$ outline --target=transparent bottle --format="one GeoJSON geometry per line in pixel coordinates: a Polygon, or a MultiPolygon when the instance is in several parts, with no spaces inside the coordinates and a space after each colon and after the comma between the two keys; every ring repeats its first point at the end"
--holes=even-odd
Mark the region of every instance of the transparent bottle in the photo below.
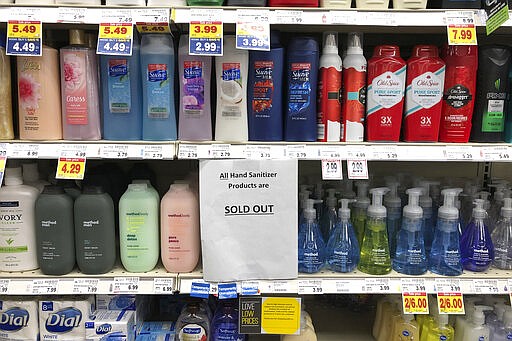
{"type": "Polygon", "coordinates": [[[501,209],[501,218],[497,226],[491,236],[494,244],[495,256],[493,264],[496,268],[510,270],[512,269],[512,198],[503,198],[503,206],[501,209]]]}
{"type": "Polygon", "coordinates": [[[320,225],[323,237],[325,241],[329,240],[331,234],[334,229],[336,224],[338,221],[338,216],[336,210],[337,203],[337,199],[335,196],[335,189],[328,189],[328,196],[326,199],[326,204],[325,211],[322,215],[322,218],[320,222],[320,225]]]}
{"type": "Polygon", "coordinates": [[[423,210],[423,220],[422,225],[423,237],[425,245],[425,249],[428,255],[430,253],[433,239],[435,224],[433,217],[433,204],[432,199],[430,196],[430,181],[421,181],[419,186],[423,188],[423,193],[419,200],[419,204],[423,210]]]}
{"type": "Polygon", "coordinates": [[[308,199],[306,201],[306,206],[304,209],[304,220],[303,225],[298,229],[304,232],[299,234],[298,247],[298,268],[299,272],[308,273],[315,273],[321,270],[325,262],[325,243],[316,219],[316,211],[313,207],[316,200],[308,199]]]}
{"type": "Polygon", "coordinates": [[[390,250],[390,256],[392,259],[395,257],[397,242],[397,235],[400,229],[402,222],[402,211],[401,200],[397,193],[399,184],[395,179],[390,181],[386,181],[386,186],[390,188],[390,192],[384,197],[384,205],[387,210],[387,228],[388,238],[390,250]]]}
{"type": "Polygon", "coordinates": [[[194,340],[205,341],[210,340],[210,324],[208,316],[203,312],[201,310],[199,303],[190,303],[183,311],[178,318],[175,329],[176,330],[175,341],[187,341],[194,340]]]}
{"type": "Polygon", "coordinates": [[[366,181],[357,181],[355,184],[357,191],[356,201],[353,205],[352,216],[352,223],[356,232],[359,244],[361,245],[363,238],[367,216],[367,211],[370,204],[370,200],[368,196],[368,191],[369,183],[366,181]]]}

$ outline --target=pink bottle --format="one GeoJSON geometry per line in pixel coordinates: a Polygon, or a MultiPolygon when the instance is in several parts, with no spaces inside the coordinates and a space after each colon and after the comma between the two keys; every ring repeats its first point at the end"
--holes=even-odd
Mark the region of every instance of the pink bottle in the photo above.
{"type": "Polygon", "coordinates": [[[193,271],[199,261],[200,247],[199,212],[199,206],[197,197],[190,189],[188,184],[181,183],[177,184],[176,183],[171,185],[169,190],[162,199],[161,204],[161,256],[163,264],[167,271],[172,272],[189,272],[193,271]]]}

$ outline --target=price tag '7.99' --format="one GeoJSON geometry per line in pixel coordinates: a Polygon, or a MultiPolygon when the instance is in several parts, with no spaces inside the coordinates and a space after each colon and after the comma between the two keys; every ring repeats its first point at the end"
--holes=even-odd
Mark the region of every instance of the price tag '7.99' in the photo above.
{"type": "Polygon", "coordinates": [[[447,20],[448,44],[451,45],[477,45],[477,39],[476,34],[474,12],[470,11],[462,11],[460,12],[447,12],[446,22],[447,20]]]}
{"type": "Polygon", "coordinates": [[[42,52],[41,48],[42,42],[42,27],[41,21],[36,21],[32,20],[28,21],[16,20],[8,20],[6,53],[7,55],[28,56],[41,56],[42,52]]]}

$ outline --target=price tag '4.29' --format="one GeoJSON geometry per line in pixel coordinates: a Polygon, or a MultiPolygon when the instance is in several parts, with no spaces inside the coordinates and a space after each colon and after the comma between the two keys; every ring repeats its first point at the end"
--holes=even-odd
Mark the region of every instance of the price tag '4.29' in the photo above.
{"type": "Polygon", "coordinates": [[[6,53],[7,55],[28,56],[41,56],[42,52],[41,48],[42,42],[42,27],[41,21],[34,21],[8,20],[6,53]]]}
{"type": "Polygon", "coordinates": [[[447,21],[448,41],[448,45],[477,45],[477,39],[476,34],[474,12],[470,11],[458,11],[456,12],[447,12],[446,23],[447,21]]]}

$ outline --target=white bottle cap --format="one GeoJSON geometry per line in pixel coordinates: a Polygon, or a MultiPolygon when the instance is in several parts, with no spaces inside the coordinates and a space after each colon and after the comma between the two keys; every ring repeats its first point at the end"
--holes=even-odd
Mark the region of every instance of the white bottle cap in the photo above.
{"type": "Polygon", "coordinates": [[[393,179],[389,179],[386,181],[386,185],[390,190],[390,191],[384,198],[384,205],[388,208],[401,208],[401,200],[397,193],[398,193],[398,189],[399,183],[397,180],[393,179]]]}
{"type": "Polygon", "coordinates": [[[38,180],[39,180],[39,176],[38,167],[37,163],[33,162],[34,163],[26,163],[22,164],[22,168],[23,180],[26,182],[34,182],[38,180]]]}
{"type": "Polygon", "coordinates": [[[417,188],[412,188],[407,190],[406,192],[409,196],[408,205],[405,206],[403,210],[403,215],[405,218],[416,219],[421,219],[423,216],[423,210],[421,206],[419,206],[419,198],[422,193],[424,189],[419,187],[417,188]]]}
{"type": "Polygon", "coordinates": [[[22,172],[22,168],[20,167],[16,167],[12,168],[9,167],[5,168],[5,185],[9,186],[10,185],[19,185],[23,184],[22,172]]]}
{"type": "Polygon", "coordinates": [[[336,34],[331,32],[330,32],[326,34],[324,44],[323,50],[323,54],[338,54],[338,50],[336,34]]]}
{"type": "Polygon", "coordinates": [[[501,213],[502,217],[507,218],[512,218],[512,198],[504,198],[503,201],[503,206],[501,209],[501,213]]]}
{"type": "Polygon", "coordinates": [[[144,183],[140,183],[136,184],[133,183],[128,185],[128,190],[133,191],[143,191],[147,190],[148,186],[148,185],[144,183]]]}
{"type": "Polygon", "coordinates": [[[459,215],[459,210],[455,206],[455,199],[463,190],[460,188],[451,188],[449,189],[444,189],[441,193],[444,198],[444,204],[439,208],[438,213],[438,217],[444,219],[451,220],[458,219],[459,215]]]}
{"type": "Polygon", "coordinates": [[[384,218],[387,216],[387,212],[386,207],[382,205],[383,196],[390,190],[386,187],[381,187],[379,188],[374,188],[369,191],[372,196],[372,204],[368,208],[368,213],[367,211],[368,216],[371,216],[375,218],[384,218]]]}
{"type": "Polygon", "coordinates": [[[359,32],[350,32],[349,34],[348,32],[347,45],[347,49],[346,53],[349,54],[363,54],[363,33],[359,32]]]}
{"type": "Polygon", "coordinates": [[[483,199],[475,199],[473,203],[475,206],[473,209],[472,214],[473,218],[480,219],[485,219],[487,215],[487,214],[484,208],[485,202],[485,200],[483,199]]]}
{"type": "Polygon", "coordinates": [[[355,207],[367,209],[370,204],[370,199],[368,196],[368,192],[369,182],[367,181],[356,181],[355,185],[357,189],[357,194],[356,201],[354,205],[355,207]]]}
{"type": "Polygon", "coordinates": [[[341,206],[338,211],[338,216],[339,216],[341,220],[346,219],[346,220],[350,219],[351,212],[350,211],[349,207],[349,203],[357,201],[353,199],[340,199],[339,201],[341,204],[341,206]]]}

